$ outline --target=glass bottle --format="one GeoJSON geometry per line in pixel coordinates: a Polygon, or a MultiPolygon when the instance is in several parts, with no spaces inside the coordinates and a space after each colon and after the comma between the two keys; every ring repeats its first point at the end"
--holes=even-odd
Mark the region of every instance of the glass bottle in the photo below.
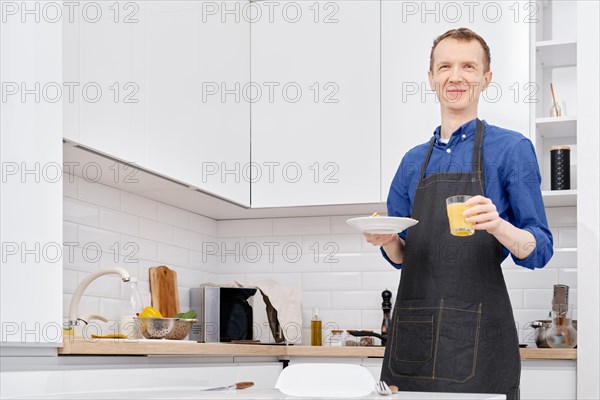
{"type": "Polygon", "coordinates": [[[130,339],[137,339],[141,338],[141,334],[138,320],[134,318],[143,311],[143,302],[141,294],[138,287],[138,279],[132,276],[129,281],[125,283],[126,286],[124,291],[122,313],[120,323],[120,333],[126,335],[130,339]]]}
{"type": "Polygon", "coordinates": [[[314,310],[314,316],[311,322],[311,346],[322,346],[322,322],[319,318],[318,314],[318,310],[316,307],[314,310]]]}

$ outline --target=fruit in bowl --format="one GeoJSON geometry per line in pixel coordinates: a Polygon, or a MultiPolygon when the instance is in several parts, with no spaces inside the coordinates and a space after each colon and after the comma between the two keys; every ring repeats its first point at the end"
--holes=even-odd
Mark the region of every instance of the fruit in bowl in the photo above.
{"type": "Polygon", "coordinates": [[[193,324],[199,321],[195,318],[197,314],[195,310],[191,310],[185,313],[178,314],[173,318],[163,318],[159,311],[151,307],[146,307],[137,318],[140,322],[140,330],[145,339],[160,339],[183,340],[189,333],[193,324]],[[159,316],[154,316],[157,312],[159,316]]]}

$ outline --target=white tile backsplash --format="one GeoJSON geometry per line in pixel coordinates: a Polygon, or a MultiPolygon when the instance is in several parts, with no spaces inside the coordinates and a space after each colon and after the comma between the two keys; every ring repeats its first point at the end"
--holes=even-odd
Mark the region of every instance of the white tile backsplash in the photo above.
{"type": "Polygon", "coordinates": [[[79,178],[76,176],[67,174],[63,174],[63,195],[67,197],[76,198],[78,197],[78,182],[79,178]]]}
{"type": "Polygon", "coordinates": [[[189,253],[187,249],[162,243],[158,243],[157,246],[158,253],[157,255],[158,259],[163,260],[167,264],[177,265],[182,266],[187,266],[189,261],[189,253]]]}
{"type": "Polygon", "coordinates": [[[361,277],[359,272],[343,272],[339,273],[303,273],[303,290],[323,290],[327,289],[332,290],[345,290],[360,289],[361,285],[361,277]]]}
{"type": "Polygon", "coordinates": [[[302,236],[302,244],[303,252],[311,254],[329,254],[352,253],[359,253],[361,250],[361,234],[340,234],[318,235],[306,235],[302,236]]]}
{"type": "Polygon", "coordinates": [[[101,184],[95,182],[87,181],[84,179],[80,179],[78,187],[78,198],[81,200],[117,210],[121,208],[121,191],[117,189],[101,184]]]}
{"type": "Polygon", "coordinates": [[[172,206],[159,203],[158,206],[158,220],[165,223],[187,229],[189,228],[189,212],[177,208],[172,206]]]}
{"type": "Polygon", "coordinates": [[[151,260],[160,260],[157,254],[157,243],[154,241],[137,237],[125,235],[122,235],[122,239],[121,246],[123,250],[122,255],[128,259],[133,261],[142,259],[151,260]]]}
{"type": "Polygon", "coordinates": [[[217,236],[221,238],[234,237],[241,237],[250,236],[254,237],[263,236],[268,236],[273,235],[273,223],[271,219],[249,219],[247,220],[228,220],[220,221],[217,225],[217,236]]]}
{"type": "Polygon", "coordinates": [[[559,274],[558,279],[556,283],[567,285],[573,289],[577,288],[577,268],[565,268],[559,270],[559,274]]]}
{"type": "Polygon", "coordinates": [[[173,235],[174,228],[169,225],[164,223],[143,218],[140,218],[139,223],[139,235],[141,237],[159,242],[168,243],[173,243],[174,233],[173,235]]]}
{"type": "Polygon", "coordinates": [[[155,220],[157,219],[157,202],[131,193],[125,192],[121,192],[121,209],[122,211],[142,217],[155,220]]]}
{"type": "Polygon", "coordinates": [[[381,308],[381,302],[382,300],[380,291],[333,291],[331,298],[331,309],[367,309],[376,310],[381,308]]]}
{"type": "Polygon", "coordinates": [[[364,217],[364,215],[349,215],[345,216],[331,216],[331,234],[350,233],[355,234],[357,233],[357,229],[345,222],[349,219],[359,217],[364,217]]]}
{"type": "Polygon", "coordinates": [[[519,269],[507,269],[503,271],[507,287],[512,288],[518,288],[525,289],[529,288],[540,289],[545,289],[553,287],[558,281],[558,270],[554,269],[546,269],[530,270],[523,268],[519,269]]]}
{"type": "Polygon", "coordinates": [[[85,203],[77,200],[66,197],[63,198],[63,217],[65,221],[92,226],[99,226],[99,207],[94,205],[85,203]]]}
{"type": "Polygon", "coordinates": [[[189,228],[193,231],[215,237],[217,236],[217,222],[214,220],[201,215],[190,213],[189,216],[189,228]]]}
{"type": "MultiPolygon", "coordinates": [[[[70,184],[64,181],[64,241],[79,243],[77,247],[65,248],[63,281],[65,316],[72,293],[86,274],[108,266],[119,265],[140,278],[139,286],[146,305],[150,303],[148,268],[166,264],[177,271],[181,310],[189,309],[189,289],[206,282],[231,283],[235,280],[253,285],[269,278],[287,286],[301,287],[303,296],[303,336],[306,343],[309,324],[313,307],[319,307],[321,319],[331,328],[379,330],[381,325],[381,292],[386,288],[392,292],[394,302],[401,274],[384,260],[378,247],[371,245],[345,221],[356,215],[338,216],[252,219],[246,220],[218,221],[132,194],[72,177],[70,184]],[[96,255],[94,246],[82,247],[87,243],[98,244],[103,253],[96,255]],[[115,261],[112,245],[119,242],[119,252],[115,261]]],[[[561,283],[571,286],[571,305],[576,306],[577,254],[576,207],[560,207],[547,210],[549,224],[555,240],[555,255],[545,268],[532,271],[516,265],[509,256],[502,266],[521,341],[525,341],[532,331],[527,324],[533,320],[546,318],[554,284],[561,283]]],[[[116,277],[104,277],[97,280],[82,299],[81,313],[105,313],[118,318],[122,285],[116,277]]]]}
{"type": "Polygon", "coordinates": [[[537,308],[550,308],[551,302],[553,295],[553,288],[548,288],[546,289],[528,289],[524,290],[524,308],[534,309],[537,308]]]}
{"type": "Polygon", "coordinates": [[[131,235],[138,235],[139,231],[139,217],[118,211],[105,208],[100,209],[100,228],[116,232],[119,232],[131,235]]]}
{"type": "Polygon", "coordinates": [[[273,219],[273,235],[293,235],[330,234],[330,217],[298,217],[296,218],[279,218],[273,219]]]}
{"type": "Polygon", "coordinates": [[[120,246],[121,234],[96,228],[81,225],[78,230],[79,244],[80,247],[93,246],[97,246],[104,252],[115,252],[120,246]]]}
{"type": "Polygon", "coordinates": [[[312,309],[316,307],[320,309],[327,309],[331,308],[331,291],[303,291],[302,296],[302,305],[304,309],[312,309]]]}

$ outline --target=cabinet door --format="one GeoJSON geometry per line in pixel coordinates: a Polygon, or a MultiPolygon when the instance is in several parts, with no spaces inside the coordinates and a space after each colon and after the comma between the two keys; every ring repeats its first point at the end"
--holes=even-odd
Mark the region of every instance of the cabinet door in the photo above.
{"type": "MultiPolygon", "coordinates": [[[[77,14],[76,24],[79,28],[79,44],[78,49],[79,73],[74,92],[75,108],[69,104],[67,110],[78,112],[79,124],[78,141],[86,146],[126,161],[133,161],[132,151],[133,145],[132,112],[134,107],[140,107],[139,100],[140,82],[137,82],[132,73],[132,31],[140,29],[139,10],[137,3],[107,2],[84,2],[81,6],[81,15],[77,14]]],[[[65,66],[65,72],[76,76],[76,71],[72,71],[72,64],[65,66]]],[[[73,62],[72,53],[65,54],[65,62],[73,62]]],[[[65,22],[66,29],[73,30],[73,24],[65,22]]],[[[73,44],[74,39],[69,38],[67,43],[73,44]]]]}
{"type": "Polygon", "coordinates": [[[62,343],[62,177],[62,102],[54,90],[46,92],[41,88],[62,81],[62,25],[45,21],[37,22],[30,14],[26,22],[21,20],[21,13],[2,16],[6,19],[0,25],[0,78],[3,83],[3,100],[0,104],[0,163],[2,167],[2,179],[0,183],[0,236],[2,240],[2,258],[0,262],[0,324],[2,328],[2,346],[21,346],[60,347],[62,343]]]}
{"type": "Polygon", "coordinates": [[[252,117],[251,121],[252,153],[252,207],[268,207],[379,202],[380,169],[379,78],[379,1],[369,0],[327,2],[256,2],[252,23],[252,117]]]}
{"type": "MultiPolygon", "coordinates": [[[[146,51],[138,56],[145,66],[144,99],[146,105],[145,120],[147,134],[145,166],[154,171],[203,190],[245,205],[250,203],[250,181],[248,171],[250,156],[250,103],[241,100],[241,87],[249,81],[250,23],[242,15],[246,1],[227,1],[221,2],[197,1],[188,2],[167,1],[145,3],[144,22],[147,26],[143,46],[146,51]]],[[[141,70],[137,60],[134,70],[141,70]]]]}
{"type": "Polygon", "coordinates": [[[429,140],[440,121],[440,108],[434,92],[430,91],[428,82],[429,56],[434,39],[448,30],[467,26],[484,38],[491,50],[492,83],[482,95],[479,104],[479,118],[484,119],[490,124],[517,131],[529,137],[529,95],[535,91],[529,82],[529,21],[536,18],[525,2],[479,2],[475,3],[439,2],[432,3],[422,2],[382,0],[382,27],[382,172],[381,195],[383,202],[387,199],[390,184],[404,154],[413,147],[429,140]]]}

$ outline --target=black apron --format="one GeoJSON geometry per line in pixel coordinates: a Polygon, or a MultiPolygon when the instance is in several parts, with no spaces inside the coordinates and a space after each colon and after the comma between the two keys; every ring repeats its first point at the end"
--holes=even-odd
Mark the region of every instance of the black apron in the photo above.
{"type": "Polygon", "coordinates": [[[512,309],[501,268],[502,246],[493,236],[485,231],[477,231],[469,237],[455,237],[450,234],[445,198],[455,195],[485,195],[482,150],[484,131],[482,122],[477,119],[471,172],[436,173],[424,178],[435,140],[433,137],[422,166],[414,200],[412,217],[419,221],[407,234],[401,277],[383,362],[381,380],[399,387],[400,391],[484,393],[506,394],[508,400],[518,399],[521,367],[517,333],[512,309]]]}

